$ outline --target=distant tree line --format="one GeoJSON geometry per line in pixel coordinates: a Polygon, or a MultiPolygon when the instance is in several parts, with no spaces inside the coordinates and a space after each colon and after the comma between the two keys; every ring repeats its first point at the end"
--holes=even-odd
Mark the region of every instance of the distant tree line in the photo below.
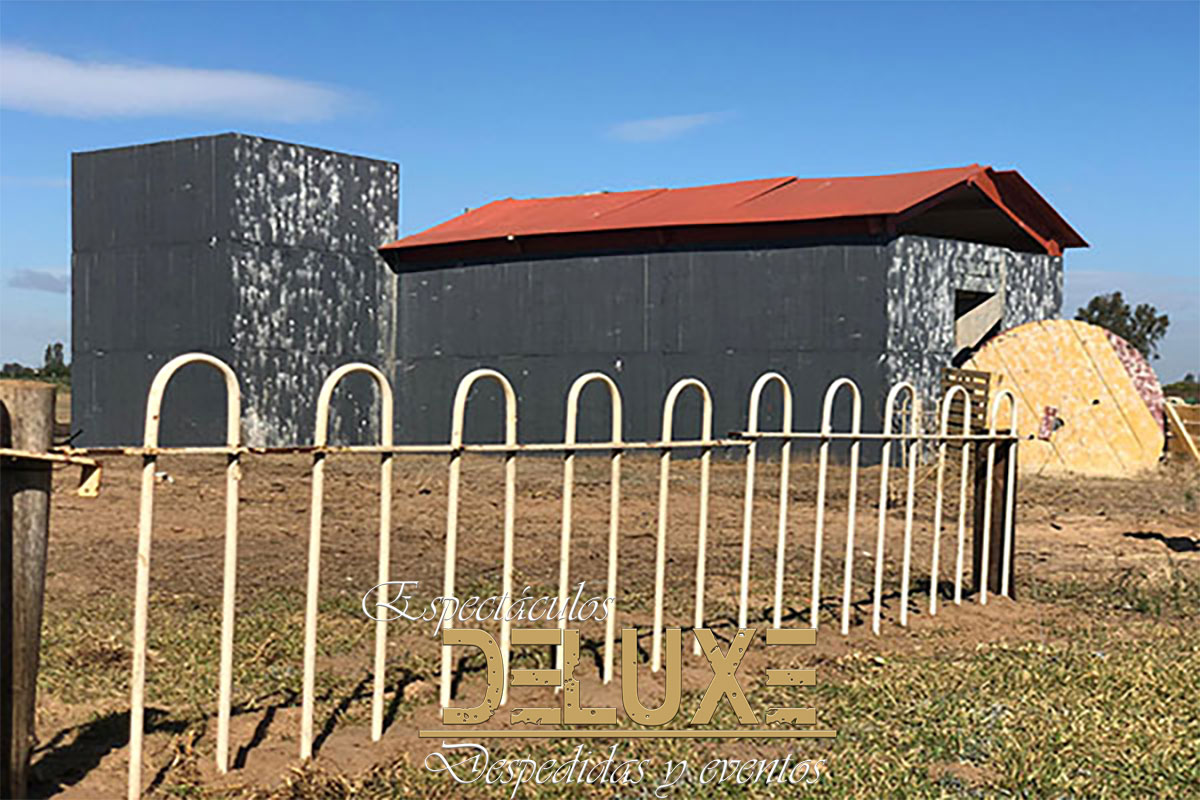
{"type": "Polygon", "coordinates": [[[40,368],[26,366],[17,362],[4,363],[0,371],[0,378],[12,378],[47,381],[66,386],[70,384],[70,365],[64,361],[64,347],[61,341],[47,345],[45,350],[43,364],[40,368]]]}
{"type": "Polygon", "coordinates": [[[1182,380],[1163,385],[1163,392],[1168,397],[1179,397],[1192,404],[1200,404],[1200,383],[1194,373],[1188,373],[1182,380]]]}

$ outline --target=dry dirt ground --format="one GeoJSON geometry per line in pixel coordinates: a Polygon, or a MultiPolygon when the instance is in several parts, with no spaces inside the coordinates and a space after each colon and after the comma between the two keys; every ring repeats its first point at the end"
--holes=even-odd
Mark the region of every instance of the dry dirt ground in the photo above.
{"type": "MultiPolygon", "coordinates": [[[[862,470],[856,531],[852,631],[838,634],[847,512],[846,472],[832,471],[823,562],[821,626],[817,646],[801,654],[775,655],[756,642],[740,671],[753,706],[766,666],[816,666],[818,687],[786,691],[776,702],[815,706],[820,726],[837,729],[839,739],[792,748],[827,762],[828,778],[808,791],[836,796],[920,795],[1137,796],[1136,786],[1178,798],[1200,789],[1197,611],[1200,607],[1200,482],[1185,468],[1164,468],[1137,481],[1022,480],[1017,512],[1015,602],[997,598],[981,607],[972,593],[957,607],[946,579],[953,567],[957,492],[949,492],[941,549],[941,607],[936,618],[927,613],[934,480],[922,469],[914,518],[913,592],[908,628],[898,626],[903,503],[889,509],[882,636],[870,633],[871,588],[878,507],[878,468],[862,470]]],[[[231,772],[221,777],[213,766],[223,541],[223,461],[214,457],[160,459],[152,564],[145,785],[152,796],[293,797],[510,796],[511,787],[460,786],[421,767],[438,743],[416,738],[417,729],[441,727],[436,700],[438,649],[427,626],[398,621],[389,628],[386,732],[378,744],[369,739],[373,623],[361,613],[362,595],[377,582],[378,461],[366,455],[329,458],[322,549],[316,761],[304,768],[297,759],[310,481],[308,456],[247,456],[242,467],[231,772]]],[[[73,470],[59,471],[53,503],[33,789],[39,797],[124,797],[128,731],[128,692],[140,459],[105,458],[103,489],[97,500],[76,497],[73,470]]],[[[415,582],[424,601],[442,592],[447,464],[441,457],[398,457],[394,478],[391,577],[415,582]]],[[[619,626],[641,629],[640,647],[649,650],[658,483],[657,459],[627,457],[622,482],[619,626]]],[[[514,586],[540,596],[557,594],[562,465],[555,458],[519,459],[514,586]]],[[[504,475],[499,461],[480,456],[465,459],[458,570],[459,596],[499,594],[504,475]]],[[[706,617],[725,647],[735,628],[745,465],[718,459],[713,466],[706,617]]],[[[690,628],[696,551],[697,461],[677,461],[673,470],[667,560],[667,624],[690,628]]],[[[571,577],[601,595],[607,570],[608,461],[581,457],[577,471],[571,577]]],[[[784,625],[808,626],[817,470],[802,463],[792,468],[784,625]]],[[[764,463],[758,471],[749,624],[770,625],[778,466],[764,463]]],[[[603,623],[582,623],[584,702],[621,709],[619,677],[607,687],[598,679],[603,623]]],[[[681,753],[726,758],[788,749],[780,744],[698,742],[644,751],[664,761],[681,753]]],[[[689,714],[712,673],[685,647],[684,708],[689,714]]],[[[463,658],[458,691],[463,704],[483,692],[477,662],[463,658]]],[[[576,747],[557,742],[495,749],[547,757],[576,747]]],[[[547,655],[532,647],[514,653],[514,666],[546,665],[547,655]]],[[[545,704],[545,690],[515,691],[509,706],[545,704]]],[[[623,792],[592,787],[593,796],[653,796],[643,787],[623,792]]],[[[641,683],[650,704],[660,681],[644,670],[641,683]]],[[[893,469],[893,497],[901,499],[902,473],[893,469]]],[[[720,719],[736,725],[725,702],[720,719]]]]}

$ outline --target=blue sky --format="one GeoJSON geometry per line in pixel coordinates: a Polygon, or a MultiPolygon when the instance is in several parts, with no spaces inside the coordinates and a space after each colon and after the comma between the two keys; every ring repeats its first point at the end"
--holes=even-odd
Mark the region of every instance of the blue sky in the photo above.
{"type": "Polygon", "coordinates": [[[44,4],[0,3],[0,360],[37,362],[47,341],[70,341],[69,302],[63,282],[70,265],[69,157],[75,151],[234,130],[398,161],[403,165],[403,227],[412,233],[496,198],[684,185],[782,175],[821,176],[894,172],[973,163],[1018,168],[1093,246],[1068,253],[1066,317],[1095,293],[1120,288],[1131,301],[1153,303],[1172,317],[1171,330],[1155,365],[1166,382],[1200,368],[1200,4],[607,4],[44,4]]]}

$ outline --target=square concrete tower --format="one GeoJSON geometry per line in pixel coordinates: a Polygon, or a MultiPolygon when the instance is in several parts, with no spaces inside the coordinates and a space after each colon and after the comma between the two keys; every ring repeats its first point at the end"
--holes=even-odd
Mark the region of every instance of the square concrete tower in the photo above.
{"type": "MultiPolygon", "coordinates": [[[[155,372],[170,358],[189,351],[209,352],[230,364],[241,380],[243,441],[254,446],[291,444],[311,441],[317,395],[323,378],[340,364],[361,359],[393,374],[396,279],[375,250],[398,230],[398,168],[397,164],[233,133],[73,154],[72,165],[72,413],[77,445],[112,445],[141,443],[147,390],[155,372]]],[[[225,432],[224,386],[215,369],[190,365],[179,372],[165,396],[161,444],[221,443],[225,432]]],[[[333,434],[344,441],[373,441],[378,434],[378,401],[369,379],[349,379],[336,395],[333,434]]]]}

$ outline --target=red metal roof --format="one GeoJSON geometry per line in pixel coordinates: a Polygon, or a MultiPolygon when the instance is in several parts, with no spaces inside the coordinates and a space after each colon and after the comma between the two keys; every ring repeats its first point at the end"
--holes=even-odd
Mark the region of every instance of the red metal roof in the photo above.
{"type": "MultiPolygon", "coordinates": [[[[596,251],[632,242],[742,241],[755,234],[775,237],[797,235],[922,232],[915,220],[938,212],[937,235],[953,234],[967,216],[949,216],[970,206],[992,212],[992,230],[998,223],[1013,229],[1006,236],[1025,236],[1024,247],[1058,255],[1064,248],[1088,245],[1017,172],[972,166],[879,176],[818,179],[774,178],[678,189],[656,189],[533,199],[503,199],[480,207],[427,230],[383,246],[380,251],[393,267],[416,263],[450,263],[465,258],[520,257],[522,243],[530,243],[537,254],[596,251]],[[654,231],[658,238],[636,237],[654,231]]],[[[964,228],[959,238],[977,238],[964,228]]]]}

